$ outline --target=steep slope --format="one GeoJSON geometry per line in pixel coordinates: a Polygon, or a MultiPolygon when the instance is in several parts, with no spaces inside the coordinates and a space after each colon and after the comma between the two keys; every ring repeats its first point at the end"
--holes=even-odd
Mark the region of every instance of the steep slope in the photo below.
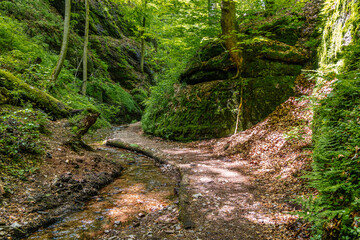
{"type": "Polygon", "coordinates": [[[62,36],[62,23],[63,1],[1,1],[0,5],[1,15],[3,19],[1,31],[2,35],[1,41],[2,49],[1,54],[0,67],[16,75],[21,79],[44,90],[51,89],[51,94],[75,108],[84,108],[91,105],[101,111],[103,120],[115,123],[129,122],[134,119],[139,119],[141,112],[140,104],[131,95],[129,91],[139,89],[146,92],[152,83],[152,73],[147,64],[145,74],[140,73],[139,50],[135,41],[130,39],[131,35],[130,25],[124,21],[119,13],[121,6],[108,1],[92,1],[90,7],[91,14],[90,27],[91,31],[89,61],[89,85],[87,93],[90,99],[80,96],[78,92],[81,84],[82,66],[82,37],[84,21],[84,4],[80,1],[74,1],[72,5],[73,12],[72,29],[70,36],[70,43],[65,66],[55,87],[50,87],[49,74],[55,64],[56,56],[59,52],[62,36]],[[12,32],[11,29],[18,29],[12,32]]]}

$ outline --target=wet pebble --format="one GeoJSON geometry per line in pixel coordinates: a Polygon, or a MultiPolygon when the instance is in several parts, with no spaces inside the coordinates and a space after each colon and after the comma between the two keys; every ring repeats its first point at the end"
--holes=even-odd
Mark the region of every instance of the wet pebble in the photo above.
{"type": "Polygon", "coordinates": [[[140,222],[135,222],[135,224],[134,222],[132,226],[135,228],[140,226],[140,222]]]}
{"type": "Polygon", "coordinates": [[[16,222],[15,222],[12,224],[11,223],[11,228],[18,228],[22,226],[18,223],[16,222]]]}
{"type": "Polygon", "coordinates": [[[174,234],[176,232],[174,230],[168,229],[170,230],[165,230],[165,233],[168,234],[174,234]]]}

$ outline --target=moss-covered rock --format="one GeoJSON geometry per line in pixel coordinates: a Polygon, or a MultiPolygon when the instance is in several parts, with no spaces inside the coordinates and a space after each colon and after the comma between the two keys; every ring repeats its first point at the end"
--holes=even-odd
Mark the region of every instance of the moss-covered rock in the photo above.
{"type": "Polygon", "coordinates": [[[225,51],[220,41],[212,42],[201,48],[191,60],[184,72],[180,77],[180,82],[185,85],[182,87],[176,86],[173,97],[170,101],[166,111],[159,108],[153,108],[154,113],[147,113],[143,119],[145,132],[159,136],[182,141],[193,140],[205,138],[222,137],[234,132],[240,98],[241,86],[244,86],[243,102],[238,130],[244,130],[263,120],[279,105],[294,94],[293,88],[295,80],[300,73],[303,66],[308,60],[307,52],[299,47],[295,47],[279,41],[263,37],[255,37],[242,44],[244,60],[241,73],[242,80],[230,80],[236,73],[236,65],[231,61],[229,53],[225,51]]]}
{"type": "MultiPolygon", "coordinates": [[[[244,60],[241,76],[248,78],[271,76],[280,76],[289,75],[294,76],[299,74],[303,65],[308,59],[307,53],[305,50],[274,40],[262,37],[258,37],[252,39],[242,46],[243,50],[244,60]]],[[[183,74],[181,76],[180,81],[189,84],[193,84],[222,79],[227,79],[236,74],[236,65],[230,60],[230,56],[224,49],[221,42],[213,42],[201,48],[196,55],[192,58],[183,74]]]]}
{"type": "Polygon", "coordinates": [[[241,86],[244,85],[243,105],[240,125],[240,129],[245,129],[257,123],[263,119],[274,110],[277,106],[288,98],[293,92],[292,88],[294,77],[290,76],[285,76],[279,77],[262,77],[249,79],[235,80],[221,80],[186,86],[176,85],[175,94],[167,109],[165,109],[161,112],[156,112],[147,118],[147,124],[142,126],[146,132],[159,136],[182,141],[194,140],[207,138],[222,137],[233,133],[235,126],[237,111],[240,99],[241,86]]]}
{"type": "Polygon", "coordinates": [[[105,37],[92,35],[90,38],[90,44],[91,48],[95,50],[100,58],[107,63],[108,67],[107,70],[109,73],[112,80],[118,83],[123,87],[130,90],[139,87],[140,85],[148,87],[152,84],[153,79],[152,72],[146,63],[144,67],[145,74],[142,74],[140,70],[140,52],[135,43],[128,39],[124,40],[120,40],[109,37],[105,37]]]}

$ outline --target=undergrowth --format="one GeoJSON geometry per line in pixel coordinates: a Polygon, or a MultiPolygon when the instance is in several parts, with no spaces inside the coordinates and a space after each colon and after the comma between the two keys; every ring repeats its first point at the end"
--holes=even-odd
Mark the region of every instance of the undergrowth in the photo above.
{"type": "MultiPolygon", "coordinates": [[[[317,196],[308,198],[304,203],[304,210],[303,217],[313,223],[313,239],[336,239],[347,240],[360,238],[360,161],[360,83],[359,44],[349,47],[350,54],[345,53],[348,62],[350,63],[348,69],[341,74],[335,76],[337,79],[332,86],[333,90],[315,106],[314,112],[315,112],[313,123],[313,140],[314,146],[312,171],[308,176],[310,180],[310,186],[315,188],[319,193],[317,196]]],[[[331,78],[330,81],[334,79],[334,74],[330,74],[331,78]]]]}
{"type": "Polygon", "coordinates": [[[41,112],[33,110],[31,106],[28,106],[24,108],[15,108],[12,106],[2,106],[0,109],[0,168],[2,171],[6,171],[13,175],[21,175],[24,169],[29,169],[40,159],[36,157],[42,155],[46,146],[40,140],[40,134],[46,133],[45,127],[47,119],[47,115],[41,112]],[[27,156],[31,155],[31,157],[27,156]]]}
{"type": "Polygon", "coordinates": [[[70,49],[68,55],[68,60],[66,60],[63,68],[55,85],[50,82],[50,75],[56,63],[58,56],[58,47],[61,43],[62,30],[61,17],[54,12],[50,7],[50,2],[43,0],[30,1],[21,0],[17,1],[0,1],[0,68],[5,69],[27,83],[49,93],[74,109],[83,109],[92,108],[102,113],[101,116],[93,128],[109,127],[111,123],[119,124],[132,121],[134,119],[139,119],[141,112],[140,108],[131,95],[118,84],[111,81],[107,69],[107,64],[101,60],[95,50],[90,49],[91,61],[96,64],[95,68],[89,77],[88,83],[87,96],[79,94],[82,82],[79,76],[79,72],[77,61],[79,56],[83,53],[73,45],[78,45],[77,42],[81,44],[82,40],[80,36],[72,32],[70,39],[70,49]]]}

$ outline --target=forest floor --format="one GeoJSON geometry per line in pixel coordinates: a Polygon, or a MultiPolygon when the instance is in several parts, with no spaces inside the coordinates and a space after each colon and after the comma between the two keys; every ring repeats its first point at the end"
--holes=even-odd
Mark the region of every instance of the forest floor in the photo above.
{"type": "Polygon", "coordinates": [[[300,178],[310,167],[311,157],[311,132],[309,125],[312,113],[308,107],[309,101],[302,99],[290,98],[263,122],[243,132],[226,138],[188,143],[178,143],[144,135],[141,129],[140,123],[134,124],[123,130],[114,132],[108,140],[108,145],[118,146],[140,151],[163,161],[179,169],[182,177],[178,191],[180,199],[176,213],[183,224],[179,229],[177,221],[169,220],[167,211],[149,215],[141,219],[136,228],[114,229],[107,231],[101,239],[211,239],[215,240],[246,239],[308,239],[310,226],[293,214],[302,209],[300,205],[294,202],[296,198],[309,194],[315,194],[311,189],[307,188],[305,180],[300,178]]]}
{"type": "MultiPolygon", "coordinates": [[[[312,115],[307,98],[296,98],[292,97],[280,106],[262,122],[245,131],[225,138],[199,141],[188,143],[179,143],[145,135],[138,123],[103,134],[98,132],[92,142],[104,140],[107,134],[107,145],[118,146],[142,152],[152,157],[160,164],[162,169],[169,169],[169,177],[179,173],[181,177],[174,191],[178,196],[176,203],[161,210],[144,214],[123,225],[114,224],[99,232],[96,239],[189,239],[216,240],[249,239],[308,239],[310,226],[293,214],[301,210],[301,206],[292,200],[308,194],[317,194],[313,190],[306,187],[306,179],[301,177],[310,169],[311,157],[311,136],[310,123],[312,115]]],[[[6,187],[8,193],[0,195],[0,239],[18,239],[39,228],[52,224],[72,212],[81,210],[88,199],[97,195],[100,189],[113,181],[122,174],[123,166],[113,155],[105,151],[73,151],[63,143],[71,137],[71,128],[66,120],[49,123],[48,129],[52,132],[52,136],[42,136],[48,147],[46,157],[41,165],[33,171],[25,173],[22,180],[0,173],[0,184],[6,187]]]]}

